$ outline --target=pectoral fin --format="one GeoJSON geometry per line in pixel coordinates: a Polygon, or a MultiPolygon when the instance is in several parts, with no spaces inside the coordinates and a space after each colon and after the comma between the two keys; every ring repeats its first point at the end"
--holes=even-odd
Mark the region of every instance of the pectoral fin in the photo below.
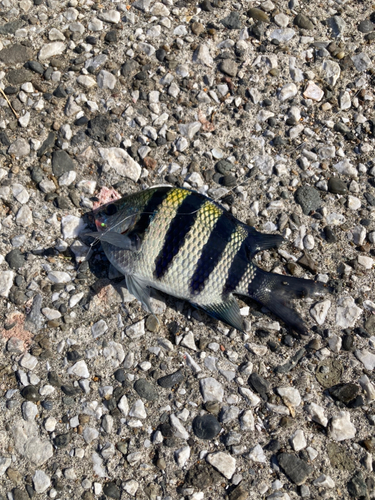
{"type": "Polygon", "coordinates": [[[151,304],[150,299],[150,289],[147,283],[143,280],[133,275],[125,275],[126,286],[127,286],[129,292],[136,297],[136,299],[140,301],[145,309],[150,313],[154,314],[151,304]]]}
{"type": "Polygon", "coordinates": [[[207,312],[211,316],[239,330],[239,331],[243,331],[243,322],[238,304],[236,300],[233,296],[229,296],[227,299],[219,303],[209,305],[201,306],[197,306],[199,307],[207,312]]]}
{"type": "Polygon", "coordinates": [[[102,242],[106,242],[121,249],[135,251],[139,251],[141,244],[141,240],[138,235],[133,233],[130,236],[119,233],[112,231],[106,232],[93,232],[85,233],[84,237],[85,236],[90,236],[97,239],[102,242]]]}

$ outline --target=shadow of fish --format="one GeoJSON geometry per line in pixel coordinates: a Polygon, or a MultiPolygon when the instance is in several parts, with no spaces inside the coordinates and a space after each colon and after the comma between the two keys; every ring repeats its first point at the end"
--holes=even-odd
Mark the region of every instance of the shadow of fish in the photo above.
{"type": "Polygon", "coordinates": [[[162,186],[145,190],[106,204],[95,210],[93,214],[98,232],[87,233],[100,241],[108,259],[125,277],[128,290],[151,312],[150,286],[176,297],[181,298],[204,310],[211,316],[218,319],[239,330],[243,331],[243,324],[235,294],[248,296],[262,304],[278,316],[291,328],[302,335],[306,335],[308,331],[302,319],[290,305],[290,300],[295,298],[310,297],[326,293],[328,289],[323,283],[266,272],[255,265],[252,260],[257,252],[280,245],[283,239],[280,235],[263,234],[238,220],[216,202],[192,190],[162,186]]]}

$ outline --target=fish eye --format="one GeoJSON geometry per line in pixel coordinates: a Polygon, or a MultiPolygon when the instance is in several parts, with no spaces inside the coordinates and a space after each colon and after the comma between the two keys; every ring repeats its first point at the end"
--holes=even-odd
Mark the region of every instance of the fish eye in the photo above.
{"type": "Polygon", "coordinates": [[[107,225],[105,223],[101,223],[100,225],[101,227],[105,227],[107,225]]]}
{"type": "Polygon", "coordinates": [[[117,212],[117,208],[115,204],[111,204],[107,206],[105,210],[106,215],[110,215],[109,216],[113,215],[117,212]]]}

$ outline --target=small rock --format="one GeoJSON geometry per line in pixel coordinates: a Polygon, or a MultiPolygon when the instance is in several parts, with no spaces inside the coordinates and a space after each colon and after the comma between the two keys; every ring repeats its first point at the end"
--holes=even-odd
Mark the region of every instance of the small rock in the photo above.
{"type": "Polygon", "coordinates": [[[204,402],[215,401],[222,402],[224,394],[224,389],[222,385],[215,379],[210,377],[200,380],[200,388],[204,402]]]}
{"type": "Polygon", "coordinates": [[[50,487],[51,483],[51,481],[49,477],[44,471],[40,470],[36,470],[33,476],[33,483],[35,492],[39,494],[44,492],[50,487]]]}
{"type": "Polygon", "coordinates": [[[304,461],[300,459],[294,455],[287,453],[280,453],[277,458],[280,465],[284,472],[293,483],[297,485],[302,485],[307,479],[309,475],[313,472],[313,468],[304,461]]]}
{"type": "Polygon", "coordinates": [[[303,91],[303,96],[306,98],[311,99],[318,102],[323,98],[324,94],[324,93],[314,82],[310,81],[309,82],[304,92],[303,91]]]}
{"type": "Polygon", "coordinates": [[[356,433],[356,429],[354,425],[350,422],[350,416],[349,412],[342,411],[337,415],[333,416],[330,422],[330,430],[329,437],[335,441],[341,441],[354,438],[356,433]]]}
{"type": "Polygon", "coordinates": [[[205,439],[209,440],[214,438],[221,432],[221,427],[217,419],[213,415],[207,414],[208,415],[198,416],[194,418],[192,426],[194,434],[200,439],[205,439]]]}
{"type": "Polygon", "coordinates": [[[206,458],[207,462],[220,472],[223,476],[230,480],[235,472],[236,466],[236,460],[230,455],[226,453],[222,452],[212,453],[208,454],[206,458]]]}

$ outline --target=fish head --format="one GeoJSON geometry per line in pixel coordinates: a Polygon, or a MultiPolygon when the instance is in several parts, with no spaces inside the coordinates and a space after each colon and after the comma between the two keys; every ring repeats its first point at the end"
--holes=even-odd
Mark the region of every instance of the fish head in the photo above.
{"type": "Polygon", "coordinates": [[[137,217],[138,211],[136,207],[127,203],[126,198],[123,198],[118,200],[112,201],[100,207],[93,211],[93,215],[96,227],[98,232],[114,231],[123,234],[129,231],[134,225],[137,217]]]}

